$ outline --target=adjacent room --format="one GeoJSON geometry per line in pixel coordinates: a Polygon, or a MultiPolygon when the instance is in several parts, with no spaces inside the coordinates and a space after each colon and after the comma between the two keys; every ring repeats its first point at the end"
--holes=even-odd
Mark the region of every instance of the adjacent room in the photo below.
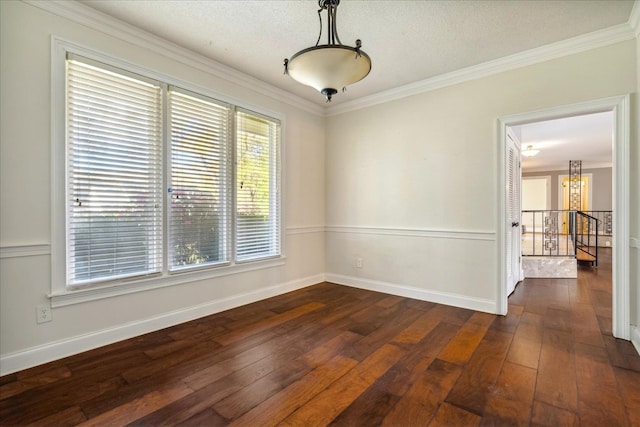
{"type": "Polygon", "coordinates": [[[0,0],[0,425],[339,425],[637,425],[640,417],[640,0],[544,1],[168,0],[0,0]]]}

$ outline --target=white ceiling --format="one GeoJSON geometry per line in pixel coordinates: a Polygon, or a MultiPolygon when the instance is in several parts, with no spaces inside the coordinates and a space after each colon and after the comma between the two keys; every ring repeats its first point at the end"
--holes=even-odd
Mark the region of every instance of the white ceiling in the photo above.
{"type": "MultiPolygon", "coordinates": [[[[347,92],[334,96],[332,106],[425,80],[451,72],[628,22],[633,6],[633,0],[487,0],[407,1],[341,0],[337,17],[338,34],[343,44],[354,45],[357,38],[362,40],[364,50],[372,59],[372,71],[364,80],[348,87],[347,92]]],[[[326,99],[312,88],[297,83],[283,73],[283,60],[316,43],[319,29],[317,0],[274,1],[270,0],[138,0],[134,1],[80,0],[83,4],[230,67],[322,106],[326,99]]],[[[611,116],[601,114],[527,125],[519,129],[524,147],[531,144],[542,151],[537,156],[523,161],[524,170],[564,170],[570,160],[583,160],[585,167],[611,166],[611,116]]]]}
{"type": "Polygon", "coordinates": [[[569,160],[581,160],[583,169],[592,168],[611,167],[612,163],[613,141],[613,112],[605,112],[533,123],[514,127],[515,132],[520,138],[523,150],[529,145],[540,152],[533,157],[522,157],[522,166],[523,172],[563,170],[569,170],[569,160]]]}
{"type": "MultiPolygon", "coordinates": [[[[628,22],[634,0],[583,1],[579,0],[405,1],[373,1],[341,0],[337,16],[338,34],[343,44],[354,45],[357,38],[362,40],[364,50],[372,59],[373,66],[370,75],[333,98],[334,105],[524,51],[628,22]]],[[[116,1],[112,0],[82,0],[84,4],[242,72],[323,106],[325,98],[311,88],[299,84],[283,74],[283,59],[316,43],[319,29],[316,0],[269,1],[217,0],[213,1],[159,0],[116,1]]]]}

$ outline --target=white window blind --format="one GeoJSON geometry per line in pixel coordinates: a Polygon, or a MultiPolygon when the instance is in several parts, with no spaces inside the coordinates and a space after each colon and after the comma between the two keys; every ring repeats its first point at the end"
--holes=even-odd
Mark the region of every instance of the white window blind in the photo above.
{"type": "Polygon", "coordinates": [[[169,242],[170,248],[170,266],[172,270],[181,269],[192,266],[212,264],[228,261],[228,239],[229,217],[228,206],[229,146],[230,108],[202,97],[192,96],[172,88],[169,93],[171,153],[170,214],[169,242]]]}
{"type": "Polygon", "coordinates": [[[239,110],[236,114],[236,258],[240,261],[280,255],[280,159],[279,154],[280,122],[248,112],[239,110]]]}
{"type": "Polygon", "coordinates": [[[161,105],[162,93],[159,85],[131,75],[113,72],[106,66],[98,66],[90,61],[69,57],[67,68],[67,282],[70,286],[160,272],[162,267],[162,126],[161,105]]]}
{"type": "Polygon", "coordinates": [[[200,269],[230,268],[239,263],[281,256],[280,155],[280,125],[279,121],[149,77],[143,69],[122,62],[96,61],[67,51],[65,62],[65,163],[56,163],[56,168],[64,169],[65,195],[55,196],[56,203],[64,199],[65,243],[54,243],[65,253],[65,274],[56,274],[57,280],[72,289],[114,284],[146,286],[175,281],[169,276],[202,276],[200,269]]]}

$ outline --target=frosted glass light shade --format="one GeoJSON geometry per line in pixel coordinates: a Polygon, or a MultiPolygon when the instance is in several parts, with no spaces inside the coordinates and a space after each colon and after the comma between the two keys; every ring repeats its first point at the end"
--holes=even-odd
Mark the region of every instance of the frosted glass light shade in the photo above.
{"type": "Polygon", "coordinates": [[[287,71],[292,78],[300,83],[313,87],[330,99],[331,95],[336,93],[341,89],[362,79],[368,75],[371,69],[371,61],[368,55],[362,51],[348,46],[340,45],[320,45],[303,50],[294,55],[288,62],[287,71]]]}
{"type": "Polygon", "coordinates": [[[530,145],[526,148],[528,149],[523,150],[521,154],[526,157],[532,157],[536,155],[541,151],[539,150],[534,150],[532,145],[530,145]]]}

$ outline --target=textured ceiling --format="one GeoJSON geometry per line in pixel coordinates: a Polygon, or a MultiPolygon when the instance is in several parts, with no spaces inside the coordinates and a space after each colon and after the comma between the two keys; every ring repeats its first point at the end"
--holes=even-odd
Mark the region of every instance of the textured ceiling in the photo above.
{"type": "MultiPolygon", "coordinates": [[[[337,15],[338,35],[343,43],[353,45],[358,37],[373,61],[372,71],[366,79],[349,87],[346,93],[334,96],[334,105],[548,44],[627,22],[633,6],[632,0],[582,1],[504,1],[369,1],[341,0],[337,15]]],[[[311,88],[298,84],[283,74],[283,60],[304,48],[314,45],[318,36],[317,2],[313,0],[263,1],[203,1],[139,0],[135,1],[85,0],[84,4],[280,88],[323,106],[325,99],[311,88]]]]}
{"type": "MultiPolygon", "coordinates": [[[[338,34],[343,44],[354,45],[357,38],[362,40],[364,50],[372,59],[373,66],[370,75],[333,98],[333,106],[461,69],[628,22],[634,0],[564,0],[542,1],[535,0],[383,1],[341,0],[337,17],[338,34]]],[[[317,0],[260,1],[222,0],[138,0],[134,1],[82,0],[83,4],[230,67],[322,106],[326,100],[313,89],[299,84],[283,74],[283,59],[316,43],[319,29],[317,0]]],[[[568,160],[584,160],[584,167],[603,167],[611,164],[611,114],[599,114],[525,125],[521,129],[523,148],[531,144],[542,152],[531,159],[523,158],[523,168],[527,171],[568,169],[568,160]]]]}

